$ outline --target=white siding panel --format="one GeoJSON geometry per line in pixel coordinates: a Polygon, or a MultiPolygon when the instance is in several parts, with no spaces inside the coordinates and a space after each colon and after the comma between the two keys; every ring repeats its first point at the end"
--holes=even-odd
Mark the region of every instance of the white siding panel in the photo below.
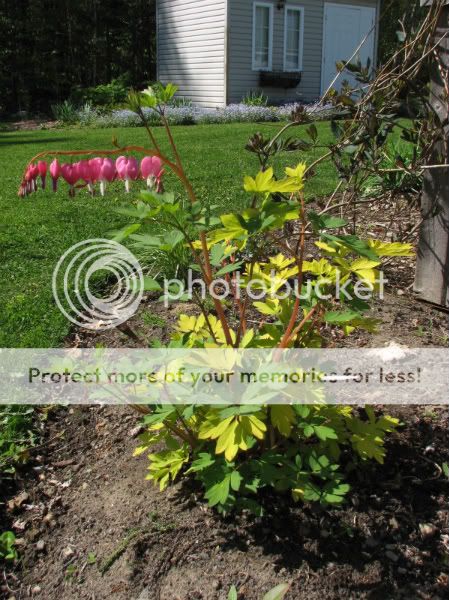
{"type": "Polygon", "coordinates": [[[158,20],[158,79],[164,83],[172,82],[179,86],[179,94],[190,99],[196,104],[206,107],[217,107],[225,105],[225,41],[227,0],[157,0],[158,20]]]}

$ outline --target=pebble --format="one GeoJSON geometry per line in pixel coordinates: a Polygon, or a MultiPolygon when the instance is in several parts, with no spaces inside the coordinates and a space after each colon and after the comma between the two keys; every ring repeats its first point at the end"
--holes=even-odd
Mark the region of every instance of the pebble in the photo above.
{"type": "Polygon", "coordinates": [[[399,524],[396,518],[394,517],[392,517],[389,522],[390,526],[393,530],[395,530],[399,529],[399,524]]]}
{"type": "Polygon", "coordinates": [[[426,523],[422,524],[423,523],[419,524],[419,528],[422,538],[425,539],[433,537],[438,533],[438,529],[435,525],[426,523]]]}
{"type": "Polygon", "coordinates": [[[44,551],[45,547],[45,541],[43,540],[39,540],[36,544],[36,549],[39,553],[40,552],[44,551]]]}
{"type": "Polygon", "coordinates": [[[34,596],[40,594],[42,590],[40,586],[34,586],[31,591],[32,595],[34,596]]]}
{"type": "Polygon", "coordinates": [[[67,559],[73,556],[74,554],[74,553],[73,549],[69,546],[62,550],[62,555],[64,559],[67,559]]]}
{"type": "Polygon", "coordinates": [[[142,425],[138,425],[129,431],[129,437],[133,438],[134,439],[145,431],[144,427],[142,425]]]}
{"type": "Polygon", "coordinates": [[[386,557],[393,562],[398,562],[399,558],[399,556],[393,552],[391,551],[387,551],[385,554],[386,557]]]}

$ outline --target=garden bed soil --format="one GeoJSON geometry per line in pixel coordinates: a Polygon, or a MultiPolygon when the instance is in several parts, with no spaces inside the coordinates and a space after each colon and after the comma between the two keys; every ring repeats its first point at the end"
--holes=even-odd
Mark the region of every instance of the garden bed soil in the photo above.
{"type": "MultiPolygon", "coordinates": [[[[266,516],[258,519],[247,516],[222,519],[204,504],[199,489],[189,482],[177,484],[163,494],[145,479],[148,462],[146,456],[134,458],[139,417],[127,407],[74,407],[50,411],[43,447],[33,454],[33,467],[19,479],[17,496],[25,490],[27,501],[6,514],[7,526],[12,526],[20,539],[21,570],[6,579],[11,590],[5,598],[42,598],[46,600],[108,600],[225,600],[232,584],[239,589],[239,599],[258,600],[275,585],[285,582],[292,584],[286,600],[401,599],[443,600],[449,596],[449,481],[442,471],[442,464],[449,462],[449,409],[432,407],[389,407],[388,411],[401,419],[405,427],[389,438],[386,466],[374,464],[348,475],[354,489],[342,509],[324,510],[317,506],[295,505],[289,497],[265,497],[266,516]]],[[[333,341],[335,345],[381,347],[393,342],[410,347],[447,345],[447,315],[415,300],[409,290],[398,296],[390,291],[384,300],[375,304],[372,312],[383,320],[377,334],[363,334],[333,341]]],[[[195,310],[190,304],[176,304],[167,309],[150,296],[125,330],[105,332],[74,332],[67,342],[67,346],[145,346],[155,339],[166,340],[180,313],[195,310]]]]}
{"type": "Polygon", "coordinates": [[[449,460],[449,410],[441,408],[391,408],[404,421],[404,428],[388,440],[388,456],[385,466],[375,464],[348,475],[354,489],[343,508],[330,510],[293,504],[289,497],[264,498],[267,514],[262,519],[242,516],[223,519],[203,504],[198,488],[189,483],[178,483],[163,494],[146,480],[147,456],[133,458],[138,417],[126,407],[74,407],[50,412],[45,442],[34,457],[32,470],[19,483],[19,489],[27,494],[25,502],[13,502],[7,516],[20,539],[21,572],[6,578],[11,591],[4,590],[5,598],[41,598],[47,600],[138,600],[225,600],[231,585],[236,585],[241,599],[258,600],[275,585],[284,582],[292,584],[287,599],[338,600],[342,598],[381,599],[391,598],[441,600],[449,595],[449,482],[441,471],[441,465],[449,460]]]}
{"type": "Polygon", "coordinates": [[[9,122],[3,123],[4,130],[9,131],[30,131],[44,129],[53,129],[61,125],[59,121],[40,120],[32,119],[19,120],[21,121],[9,122]]]}

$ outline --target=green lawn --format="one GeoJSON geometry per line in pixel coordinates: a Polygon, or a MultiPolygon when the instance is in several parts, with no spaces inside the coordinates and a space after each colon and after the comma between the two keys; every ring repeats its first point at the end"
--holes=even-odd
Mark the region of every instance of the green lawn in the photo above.
{"type": "MultiPolygon", "coordinates": [[[[115,214],[114,210],[125,198],[121,185],[116,183],[105,199],[99,197],[91,198],[83,191],[73,200],[68,197],[66,183],[62,184],[57,194],[40,192],[22,200],[16,196],[23,168],[32,156],[44,150],[106,149],[111,147],[111,140],[114,135],[122,145],[134,144],[148,145],[145,130],[132,128],[113,130],[70,129],[6,133],[0,133],[0,243],[1,247],[0,326],[0,347],[58,347],[69,331],[70,325],[55,305],[51,291],[51,280],[54,267],[63,252],[78,241],[96,237],[104,237],[107,232],[124,224],[125,218],[115,214]]],[[[255,174],[258,168],[256,156],[243,149],[248,139],[256,130],[267,136],[279,131],[280,124],[231,124],[227,125],[210,125],[173,128],[175,138],[198,196],[225,209],[244,206],[248,196],[241,189],[244,174],[255,174]]],[[[336,182],[336,174],[332,166],[328,163],[319,167],[317,176],[308,184],[307,196],[322,195],[332,192],[336,182]]],[[[280,170],[283,164],[293,164],[301,159],[309,162],[320,155],[320,150],[307,154],[284,155],[278,159],[276,167],[280,170]]],[[[328,140],[331,135],[328,123],[319,123],[320,140],[328,140]]],[[[181,191],[179,184],[170,177],[166,188],[181,191]]],[[[164,132],[160,128],[156,130],[157,139],[163,140],[164,132]]]]}

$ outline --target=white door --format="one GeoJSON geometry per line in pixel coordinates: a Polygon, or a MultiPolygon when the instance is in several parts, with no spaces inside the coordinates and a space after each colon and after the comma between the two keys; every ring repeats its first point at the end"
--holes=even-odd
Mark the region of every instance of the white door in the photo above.
{"type": "MultiPolygon", "coordinates": [[[[375,42],[375,31],[376,9],[372,7],[359,6],[325,3],[324,14],[324,29],[322,75],[321,85],[323,94],[337,74],[336,62],[349,60],[364,38],[369,34],[368,38],[359,51],[353,62],[359,58],[364,66],[369,57],[373,65],[375,42]]],[[[343,81],[347,80],[354,84],[354,80],[349,72],[345,71],[334,86],[337,90],[343,81]]]]}

